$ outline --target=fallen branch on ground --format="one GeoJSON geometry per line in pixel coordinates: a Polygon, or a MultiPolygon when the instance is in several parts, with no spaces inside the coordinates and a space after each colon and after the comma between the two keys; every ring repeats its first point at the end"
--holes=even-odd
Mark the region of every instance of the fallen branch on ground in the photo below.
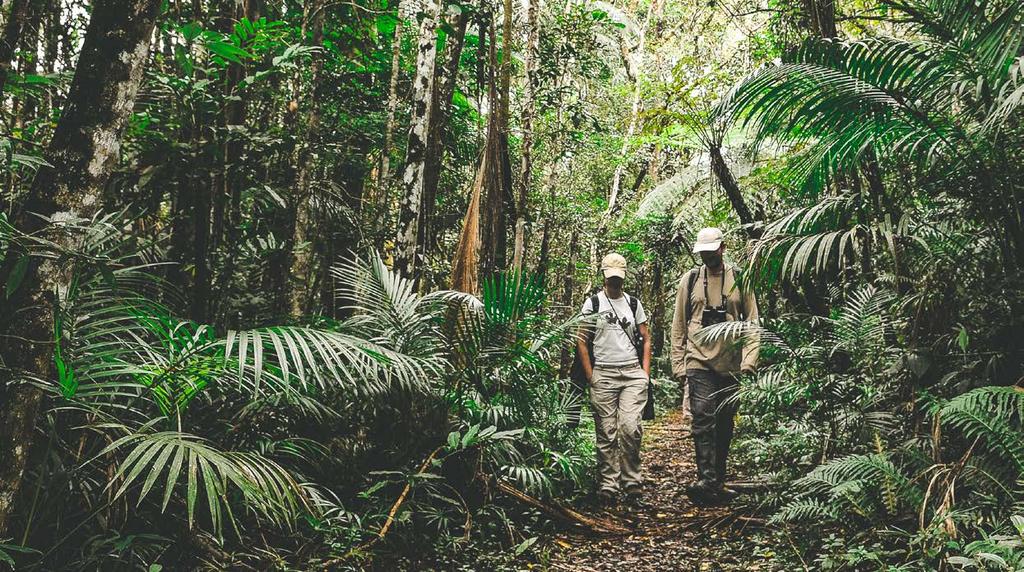
{"type": "Polygon", "coordinates": [[[734,481],[725,483],[725,486],[739,492],[748,493],[762,491],[771,487],[772,483],[764,480],[752,480],[748,481],[734,481]]]}
{"type": "Polygon", "coordinates": [[[519,490],[506,482],[498,481],[497,486],[498,490],[557,519],[579,526],[585,527],[591,531],[600,534],[628,534],[632,531],[617,523],[603,519],[596,519],[555,503],[546,503],[519,490]]]}
{"type": "MultiPolygon", "coordinates": [[[[393,505],[384,524],[380,530],[375,540],[380,540],[384,538],[394,521],[398,510],[404,501],[411,489],[412,483],[412,479],[410,479],[393,505]]],[[[418,476],[424,473],[436,456],[444,447],[442,446],[435,449],[424,461],[415,475],[418,476]]]]}
{"type": "MultiPolygon", "coordinates": [[[[341,557],[326,561],[322,565],[325,570],[345,561],[356,554],[366,550],[385,537],[394,522],[399,509],[405,500],[411,490],[413,479],[409,479],[399,496],[393,504],[389,512],[386,520],[377,535],[367,542],[352,549],[341,557]]],[[[419,467],[413,477],[422,475],[427,469],[440,451],[444,450],[444,446],[440,446],[432,451],[419,467]]]]}

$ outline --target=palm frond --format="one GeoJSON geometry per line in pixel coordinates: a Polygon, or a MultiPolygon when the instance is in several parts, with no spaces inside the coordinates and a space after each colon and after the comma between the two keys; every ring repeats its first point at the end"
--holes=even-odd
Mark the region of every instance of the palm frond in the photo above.
{"type": "Polygon", "coordinates": [[[241,492],[247,505],[281,526],[287,526],[301,510],[309,510],[304,491],[285,469],[272,460],[254,453],[221,451],[204,439],[177,431],[153,433],[131,433],[113,442],[98,454],[96,458],[125,449],[130,449],[119,463],[109,487],[119,486],[114,493],[115,499],[138,487],[137,505],[142,503],[154,489],[160,489],[163,474],[161,512],[166,510],[184,474],[184,499],[190,527],[194,524],[196,507],[201,491],[205,494],[212,527],[219,532],[225,522],[235,522],[228,499],[229,487],[241,492]]]}
{"type": "Polygon", "coordinates": [[[806,490],[816,496],[824,496],[832,502],[848,506],[863,516],[869,516],[866,508],[871,498],[877,492],[881,502],[888,514],[895,515],[902,509],[919,507],[923,499],[923,493],[912,478],[908,477],[892,460],[887,453],[854,454],[832,460],[816,468],[808,474],[795,482],[796,486],[806,490]]]}
{"type": "Polygon", "coordinates": [[[394,383],[405,388],[426,388],[430,373],[438,370],[437,360],[409,356],[361,338],[343,333],[304,327],[287,327],[281,326],[239,331],[230,331],[221,343],[224,362],[233,362],[237,383],[260,395],[268,386],[274,392],[285,386],[297,385],[305,390],[311,383],[320,389],[339,388],[361,395],[378,394],[385,391],[394,383]]]}
{"type": "Polygon", "coordinates": [[[438,348],[429,344],[436,338],[426,334],[430,331],[432,315],[429,311],[430,298],[420,296],[416,291],[414,283],[388,268],[376,252],[372,252],[365,260],[357,258],[332,266],[330,272],[338,281],[336,296],[343,308],[353,311],[354,316],[343,325],[365,334],[400,351],[409,354],[425,356],[434,353],[438,348]]]}
{"type": "Polygon", "coordinates": [[[824,501],[817,499],[800,499],[788,502],[777,511],[770,519],[772,524],[803,521],[814,522],[829,521],[834,522],[840,520],[841,514],[839,510],[824,501]]]}
{"type": "Polygon", "coordinates": [[[892,155],[918,161],[923,166],[933,164],[940,157],[957,157],[963,154],[958,142],[963,137],[955,125],[941,117],[930,115],[919,106],[933,98],[943,89],[948,72],[917,46],[898,40],[880,38],[857,42],[811,39],[792,55],[792,61],[761,70],[737,86],[719,107],[718,113],[730,115],[755,132],[756,141],[763,143],[775,137],[806,141],[814,149],[797,168],[803,181],[822,181],[829,176],[856,168],[869,151],[881,156],[892,155]]]}

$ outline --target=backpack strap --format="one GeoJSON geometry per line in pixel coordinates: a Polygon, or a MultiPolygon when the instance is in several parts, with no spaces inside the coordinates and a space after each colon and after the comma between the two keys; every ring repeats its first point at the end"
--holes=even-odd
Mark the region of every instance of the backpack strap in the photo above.
{"type": "Polygon", "coordinates": [[[698,268],[694,268],[689,271],[687,279],[687,298],[684,313],[684,324],[689,324],[692,313],[692,294],[700,269],[698,268]]]}
{"type": "Polygon", "coordinates": [[[638,303],[639,303],[638,299],[630,295],[626,294],[630,310],[634,319],[634,325],[636,321],[636,314],[638,307],[638,303]]]}
{"type": "MultiPolygon", "coordinates": [[[[589,298],[592,311],[590,313],[596,314],[599,309],[599,299],[596,293],[589,298]]],[[[587,328],[588,332],[587,342],[591,352],[591,358],[593,359],[592,353],[593,351],[593,343],[595,332],[594,328],[587,328]]]]}

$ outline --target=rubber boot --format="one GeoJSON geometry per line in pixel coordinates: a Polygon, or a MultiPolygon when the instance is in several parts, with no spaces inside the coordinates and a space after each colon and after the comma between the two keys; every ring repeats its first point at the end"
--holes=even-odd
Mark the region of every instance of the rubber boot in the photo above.
{"type": "Polygon", "coordinates": [[[697,480],[695,484],[687,488],[687,494],[693,503],[699,506],[710,506],[718,503],[717,490],[721,487],[716,470],[716,446],[714,440],[709,436],[703,435],[695,438],[695,458],[697,466],[697,480]]]}

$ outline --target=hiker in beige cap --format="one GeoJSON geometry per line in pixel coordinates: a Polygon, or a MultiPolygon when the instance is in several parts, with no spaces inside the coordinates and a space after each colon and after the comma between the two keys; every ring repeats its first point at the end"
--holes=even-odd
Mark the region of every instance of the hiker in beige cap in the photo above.
{"type": "Polygon", "coordinates": [[[594,413],[598,467],[598,500],[604,504],[614,503],[619,492],[625,492],[627,502],[637,504],[641,502],[642,480],[640,468],[640,449],[642,434],[641,417],[648,399],[648,387],[651,357],[651,347],[646,314],[640,301],[624,292],[623,287],[626,276],[626,260],[616,252],[604,257],[601,266],[604,288],[585,302],[582,309],[584,315],[597,314],[595,323],[584,327],[578,338],[578,353],[590,390],[590,402],[594,413]]]}
{"type": "Polygon", "coordinates": [[[753,372],[757,364],[759,345],[756,339],[718,336],[713,340],[703,339],[697,334],[704,328],[722,322],[742,320],[755,321],[759,318],[757,304],[753,292],[739,288],[739,269],[724,262],[725,243],[722,231],[712,227],[699,230],[693,251],[701,256],[703,264],[687,273],[680,282],[675,306],[671,340],[671,359],[674,378],[688,385],[697,470],[697,482],[686,491],[695,503],[703,505],[728,503],[736,493],[724,486],[728,453],[733,434],[739,374],[753,372]]]}

